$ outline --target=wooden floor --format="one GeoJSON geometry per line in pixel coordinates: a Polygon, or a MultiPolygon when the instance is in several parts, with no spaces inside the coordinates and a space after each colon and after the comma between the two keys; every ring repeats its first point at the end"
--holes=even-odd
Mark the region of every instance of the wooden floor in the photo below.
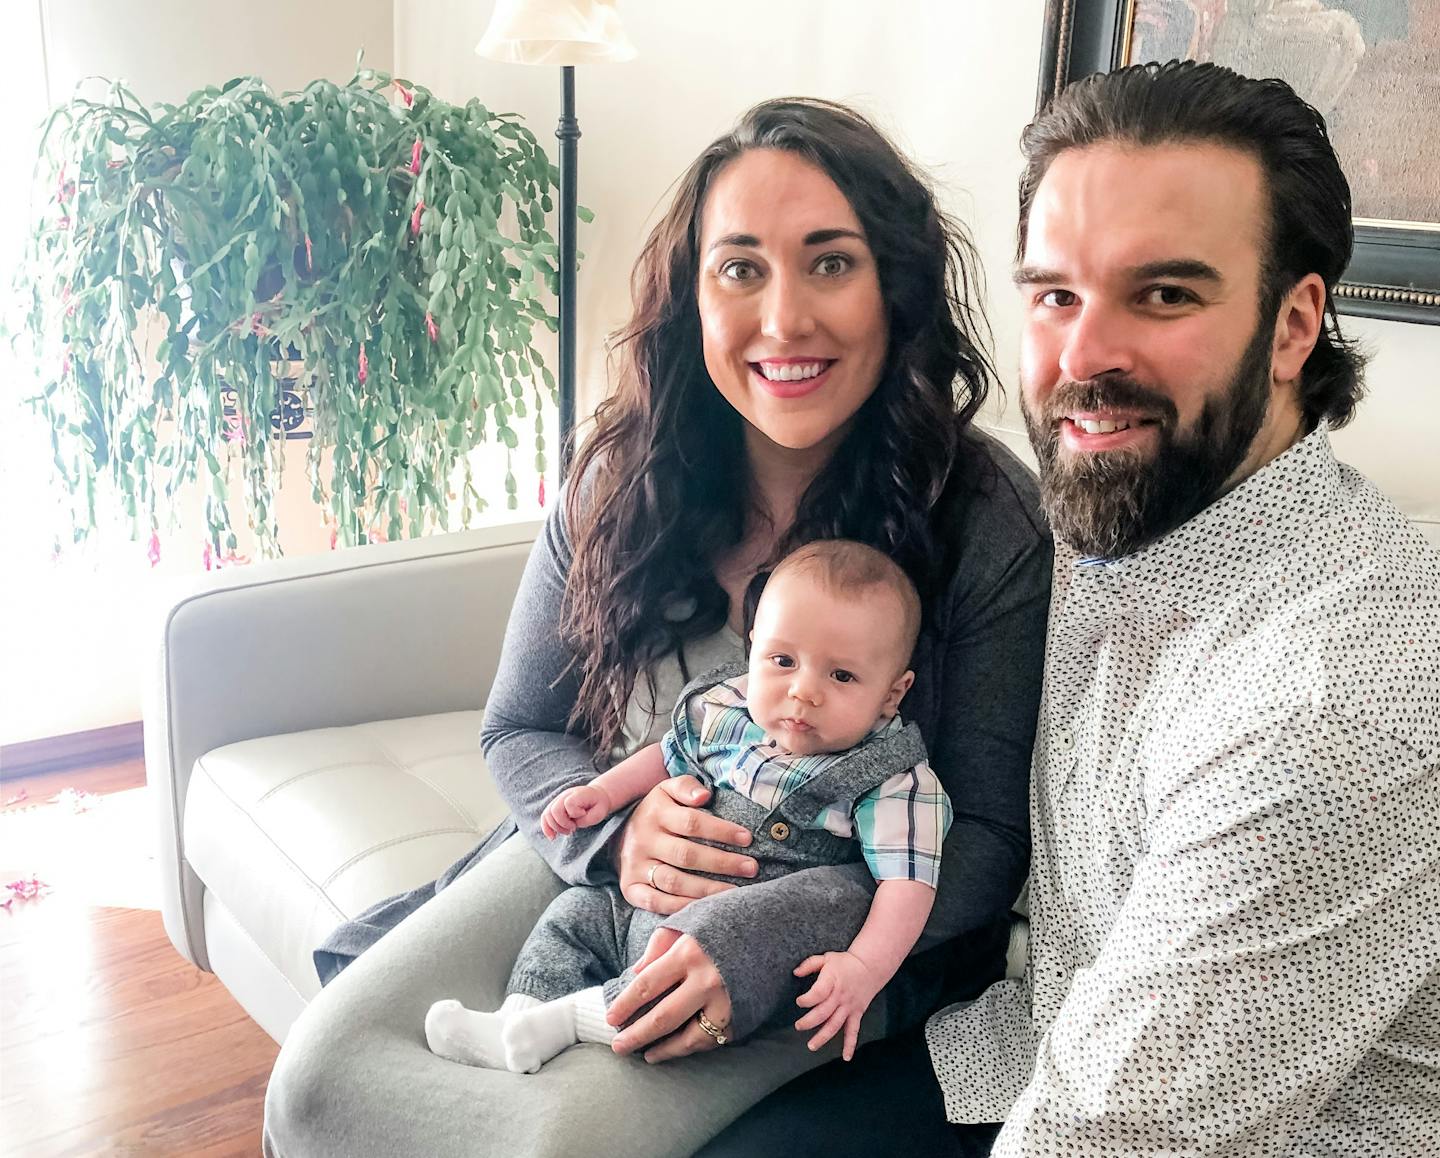
{"type": "MultiPolygon", "coordinates": [[[[245,1014],[215,978],[186,962],[167,940],[158,911],[92,907],[55,893],[0,911],[0,1155],[33,1158],[88,1155],[145,1155],[199,1158],[259,1154],[264,1088],[278,1048],[245,1014]]],[[[30,801],[43,801],[65,787],[100,794],[138,787],[144,783],[143,763],[137,761],[3,782],[0,793],[7,800],[24,788],[30,801]]],[[[0,863],[0,870],[24,869],[0,863]]]]}

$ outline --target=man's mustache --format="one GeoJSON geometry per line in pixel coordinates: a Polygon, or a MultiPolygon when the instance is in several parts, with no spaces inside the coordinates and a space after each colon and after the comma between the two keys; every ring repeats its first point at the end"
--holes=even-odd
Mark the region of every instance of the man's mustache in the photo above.
{"type": "Polygon", "coordinates": [[[1082,381],[1066,381],[1057,386],[1042,406],[1045,420],[1052,423],[1068,413],[1112,409],[1138,411],[1166,426],[1173,426],[1178,419],[1178,410],[1168,397],[1142,384],[1129,375],[1113,374],[1082,381]]]}

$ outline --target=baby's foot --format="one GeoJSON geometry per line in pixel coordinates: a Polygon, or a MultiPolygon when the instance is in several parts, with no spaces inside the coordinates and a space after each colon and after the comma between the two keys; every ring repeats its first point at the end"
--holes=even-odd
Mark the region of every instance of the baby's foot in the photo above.
{"type": "Polygon", "coordinates": [[[565,1049],[577,1043],[572,999],[565,998],[508,1015],[500,1032],[506,1068],[515,1073],[536,1073],[547,1062],[565,1049]]]}
{"type": "Polygon", "coordinates": [[[434,1002],[425,1017],[425,1033],[427,1042],[433,1053],[453,1061],[484,1068],[507,1069],[506,1052],[501,1036],[507,1018],[500,1014],[469,1010],[456,1000],[448,999],[434,1002]]]}

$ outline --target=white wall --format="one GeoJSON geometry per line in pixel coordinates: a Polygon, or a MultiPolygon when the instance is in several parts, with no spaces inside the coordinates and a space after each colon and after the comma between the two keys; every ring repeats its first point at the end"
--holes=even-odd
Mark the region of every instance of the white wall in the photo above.
{"type": "Polygon", "coordinates": [[[393,63],[393,4],[388,0],[247,0],[239,4],[207,0],[41,0],[51,103],[67,99],[80,79],[93,75],[126,79],[144,101],[177,101],[198,88],[244,74],[260,74],[274,90],[295,89],[320,76],[343,82],[352,75],[357,51],[363,48],[368,65],[388,71],[393,63]]]}
{"type": "Polygon", "coordinates": [[[1431,540],[1440,546],[1440,326],[1423,326],[1354,318],[1341,320],[1345,332],[1361,339],[1372,357],[1367,374],[1369,393],[1352,425],[1335,434],[1337,453],[1376,482],[1409,514],[1422,520],[1431,540]]]}

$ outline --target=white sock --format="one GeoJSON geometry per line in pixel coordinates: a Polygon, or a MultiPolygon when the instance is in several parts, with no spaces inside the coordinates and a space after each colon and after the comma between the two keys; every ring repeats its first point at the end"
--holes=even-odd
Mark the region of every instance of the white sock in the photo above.
{"type": "Polygon", "coordinates": [[[533,1073],[563,1050],[582,1041],[606,1044],[613,1040],[617,1031],[604,1022],[605,1008],[602,988],[596,987],[517,1013],[507,1018],[501,1032],[506,1066],[511,1072],[533,1073]]]}
{"type": "Polygon", "coordinates": [[[575,1005],[576,1035],[580,1042],[610,1045],[619,1032],[617,1028],[608,1024],[605,1019],[607,1010],[603,988],[596,987],[573,994],[570,999],[575,1005]]]}
{"type": "Polygon", "coordinates": [[[536,998],[522,994],[510,994],[499,1010],[493,1013],[470,1010],[454,999],[438,1001],[432,1005],[425,1019],[426,1040],[433,1053],[453,1061],[484,1068],[507,1069],[505,1051],[501,1038],[502,1028],[512,1016],[541,1004],[536,998]]]}

